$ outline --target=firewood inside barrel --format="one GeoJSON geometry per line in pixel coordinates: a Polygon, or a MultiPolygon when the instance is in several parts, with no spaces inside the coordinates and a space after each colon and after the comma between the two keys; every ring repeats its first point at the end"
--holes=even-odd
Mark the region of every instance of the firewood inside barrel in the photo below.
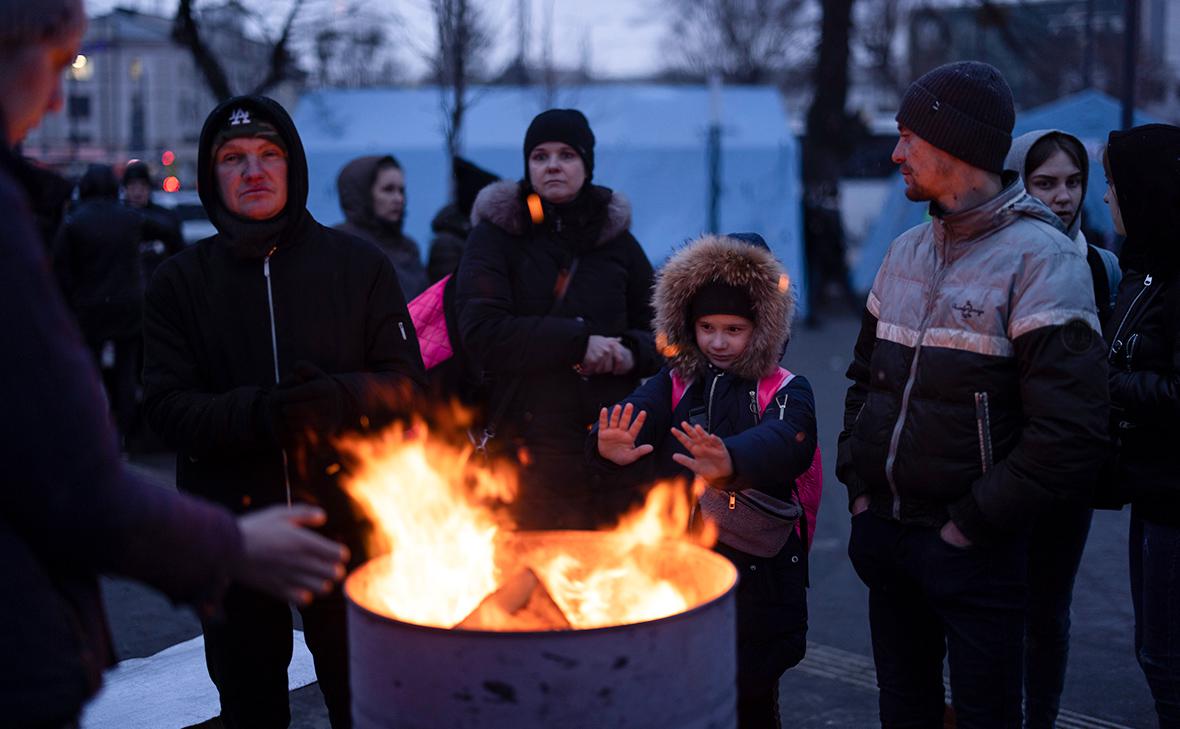
{"type": "Polygon", "coordinates": [[[507,580],[494,592],[486,597],[474,611],[455,627],[464,629],[504,631],[530,631],[567,630],[571,628],[571,624],[532,569],[524,568],[507,580]]]}

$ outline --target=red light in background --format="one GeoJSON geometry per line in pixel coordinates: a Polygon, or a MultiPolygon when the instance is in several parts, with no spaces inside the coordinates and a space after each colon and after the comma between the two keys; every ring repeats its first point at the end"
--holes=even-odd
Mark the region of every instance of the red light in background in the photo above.
{"type": "Polygon", "coordinates": [[[161,160],[162,165],[167,166],[172,165],[175,161],[175,155],[172,151],[168,150],[162,153],[161,160]]]}
{"type": "Polygon", "coordinates": [[[162,186],[164,191],[171,193],[179,191],[181,186],[179,179],[175,176],[170,176],[165,178],[162,186]]]}

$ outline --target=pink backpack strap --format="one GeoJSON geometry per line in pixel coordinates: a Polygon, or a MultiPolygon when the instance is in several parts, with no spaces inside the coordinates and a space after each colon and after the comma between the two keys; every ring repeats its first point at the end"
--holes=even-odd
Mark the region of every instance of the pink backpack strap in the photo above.
{"type": "Polygon", "coordinates": [[[780,366],[775,372],[759,380],[757,398],[759,414],[761,414],[775,397],[779,390],[788,385],[795,375],[780,366]]]}
{"type": "Polygon", "coordinates": [[[676,370],[671,370],[670,376],[672,385],[671,404],[672,411],[674,410],[683,397],[688,388],[692,384],[691,380],[687,380],[680,376],[676,370]]]}
{"type": "MultiPolygon", "coordinates": [[[[820,448],[817,444],[810,467],[795,480],[795,489],[806,518],[795,528],[804,542],[805,549],[809,551],[813,542],[823,485],[822,457],[820,448]],[[807,534],[802,533],[802,522],[806,523],[807,534]]],[[[779,392],[793,380],[795,375],[786,369],[779,367],[776,372],[761,379],[758,384],[758,406],[760,412],[764,412],[779,392]]]]}
{"type": "Polygon", "coordinates": [[[799,534],[804,539],[805,549],[809,551],[814,538],[823,485],[823,475],[821,450],[817,444],[811,464],[805,472],[797,478],[795,483],[798,496],[806,517],[807,535],[799,534]]]}

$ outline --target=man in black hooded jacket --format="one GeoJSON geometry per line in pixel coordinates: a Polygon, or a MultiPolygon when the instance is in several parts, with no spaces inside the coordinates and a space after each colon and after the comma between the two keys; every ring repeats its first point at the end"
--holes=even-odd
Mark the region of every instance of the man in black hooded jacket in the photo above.
{"type": "MultiPolygon", "coordinates": [[[[351,547],[355,565],[365,558],[348,500],[331,474],[338,457],[327,444],[342,431],[379,425],[393,416],[425,379],[419,349],[394,268],[375,246],[319,225],[306,209],[308,173],[300,138],[285,110],[267,97],[235,97],[216,107],[204,124],[198,154],[199,188],[203,204],[218,233],[160,264],[149,289],[145,309],[145,405],[150,424],[178,449],[177,485],[241,511],[292,499],[292,492],[324,507],[329,517],[326,531],[351,547]]],[[[288,725],[287,666],[293,649],[289,607],[240,585],[229,587],[223,620],[204,622],[208,668],[221,696],[222,719],[226,727],[270,728],[288,725]]],[[[350,726],[344,603],[339,591],[303,610],[304,626],[334,729],[350,726]]]]}

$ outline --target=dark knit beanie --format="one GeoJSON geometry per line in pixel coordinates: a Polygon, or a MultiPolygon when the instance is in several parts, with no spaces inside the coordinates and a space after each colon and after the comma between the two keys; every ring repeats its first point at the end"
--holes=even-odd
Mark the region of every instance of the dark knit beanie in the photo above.
{"type": "Polygon", "coordinates": [[[975,167],[998,174],[1002,172],[1004,160],[1011,145],[1011,134],[1014,124],[1014,106],[1012,93],[1007,83],[997,69],[988,64],[974,61],[964,61],[944,65],[929,71],[910,85],[902,101],[896,120],[925,141],[975,167]]]}
{"type": "Polygon", "coordinates": [[[223,144],[231,139],[247,137],[258,137],[266,139],[287,152],[287,145],[271,120],[262,117],[256,108],[241,107],[231,111],[225,120],[222,128],[214,138],[211,149],[214,155],[223,144]]]}
{"type": "Polygon", "coordinates": [[[753,305],[749,293],[745,288],[715,280],[700,288],[689,303],[689,321],[695,323],[700,317],[717,314],[736,315],[754,321],[755,317],[753,305]]]}
{"type": "Polygon", "coordinates": [[[579,154],[584,164],[587,183],[591,180],[593,175],[595,138],[587,119],[583,113],[575,109],[550,109],[536,116],[529,125],[524,142],[525,180],[529,179],[528,159],[533,149],[541,144],[549,142],[560,142],[568,145],[579,154]]]}

